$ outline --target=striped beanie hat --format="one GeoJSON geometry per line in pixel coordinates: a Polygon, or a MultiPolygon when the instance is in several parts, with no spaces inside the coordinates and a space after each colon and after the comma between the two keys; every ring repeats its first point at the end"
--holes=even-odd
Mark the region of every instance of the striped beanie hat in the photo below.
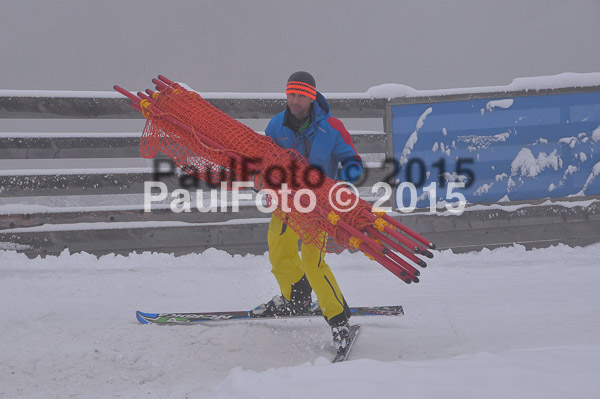
{"type": "Polygon", "coordinates": [[[313,100],[316,100],[316,85],[314,77],[310,73],[302,71],[299,71],[294,73],[289,77],[286,88],[286,95],[293,93],[301,94],[313,100]]]}

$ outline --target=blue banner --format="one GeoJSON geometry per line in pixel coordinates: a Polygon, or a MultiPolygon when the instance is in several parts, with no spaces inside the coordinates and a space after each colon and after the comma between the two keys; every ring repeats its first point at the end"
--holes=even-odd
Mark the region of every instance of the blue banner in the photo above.
{"type": "MultiPolygon", "coordinates": [[[[484,99],[392,106],[393,152],[397,169],[396,182],[414,182],[419,196],[417,207],[429,207],[430,199],[420,190],[432,183],[437,184],[436,200],[446,200],[447,182],[465,182],[465,188],[453,190],[463,194],[470,203],[477,203],[600,194],[600,92],[588,92],[484,99]]],[[[406,205],[410,199],[410,192],[406,189],[400,197],[406,205]]]]}

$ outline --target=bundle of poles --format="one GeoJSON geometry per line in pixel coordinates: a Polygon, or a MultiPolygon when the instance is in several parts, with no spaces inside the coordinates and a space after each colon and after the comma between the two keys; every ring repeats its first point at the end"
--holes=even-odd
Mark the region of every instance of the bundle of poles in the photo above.
{"type": "MultiPolygon", "coordinates": [[[[333,225],[332,229],[336,229],[336,242],[344,248],[355,248],[380,264],[407,284],[419,282],[420,272],[412,264],[425,268],[427,264],[416,255],[432,258],[431,249],[435,249],[435,245],[430,241],[382,211],[376,210],[367,211],[372,208],[366,201],[358,199],[370,207],[359,207],[357,211],[362,219],[368,221],[368,225],[357,228],[334,212],[326,210],[323,204],[317,204],[314,210],[319,216],[333,225]]],[[[130,105],[143,114],[146,119],[155,118],[163,118],[173,126],[198,140],[205,146],[221,152],[234,161],[245,164],[251,172],[261,174],[265,172],[258,165],[243,159],[242,155],[237,151],[227,148],[212,138],[200,133],[198,129],[185,123],[182,119],[172,113],[166,112],[157,105],[157,97],[175,91],[188,91],[180,85],[159,74],[158,79],[153,79],[156,91],[149,89],[135,94],[115,85],[114,89],[131,100],[130,105]]],[[[287,203],[291,205],[295,190],[286,191],[289,198],[287,203]]],[[[304,196],[299,196],[301,205],[306,208],[308,199],[304,196]]],[[[277,182],[277,177],[270,176],[270,180],[277,182]]],[[[204,101],[200,96],[195,93],[200,100],[204,101]]]]}

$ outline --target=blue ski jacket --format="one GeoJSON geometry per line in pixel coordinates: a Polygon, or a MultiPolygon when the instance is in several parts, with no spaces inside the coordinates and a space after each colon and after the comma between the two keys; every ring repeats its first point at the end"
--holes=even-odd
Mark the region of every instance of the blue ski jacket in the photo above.
{"type": "Polygon", "coordinates": [[[272,118],[265,131],[266,135],[274,140],[281,148],[294,149],[307,159],[310,165],[319,169],[329,177],[333,179],[339,179],[352,182],[359,178],[363,170],[362,160],[355,150],[351,137],[341,121],[331,116],[329,104],[321,93],[317,91],[317,98],[312,104],[312,121],[308,127],[300,133],[293,130],[286,125],[289,109],[283,111],[272,118]],[[338,175],[338,167],[341,162],[342,168],[338,175]]]}

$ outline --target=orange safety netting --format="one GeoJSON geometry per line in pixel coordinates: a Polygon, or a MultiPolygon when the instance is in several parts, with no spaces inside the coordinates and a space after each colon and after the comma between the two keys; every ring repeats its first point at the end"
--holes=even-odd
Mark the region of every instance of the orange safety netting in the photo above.
{"type": "MultiPolygon", "coordinates": [[[[300,211],[294,206],[292,195],[285,198],[278,192],[275,201],[280,205],[274,213],[283,220],[307,243],[313,243],[319,248],[330,252],[342,250],[349,247],[350,236],[335,227],[327,217],[332,212],[337,213],[342,219],[361,231],[372,222],[362,214],[364,210],[370,212],[371,205],[361,200],[351,212],[340,212],[333,208],[329,196],[335,182],[313,167],[296,151],[281,148],[271,139],[258,133],[224,113],[206,101],[196,93],[177,86],[165,88],[153,96],[153,105],[162,112],[146,111],[147,121],[140,145],[140,152],[144,158],[153,158],[159,150],[167,155],[185,172],[213,185],[217,185],[222,181],[247,181],[249,177],[249,164],[258,167],[263,175],[264,188],[278,191],[285,182],[293,192],[309,187],[315,195],[318,207],[309,212],[300,211]],[[189,133],[163,117],[167,114],[173,116],[186,125],[194,127],[195,134],[189,133]],[[220,150],[209,147],[200,140],[199,136],[208,137],[228,150],[220,150]],[[324,239],[324,231],[340,245],[331,245],[331,240],[324,239]],[[283,212],[281,205],[284,200],[292,211],[283,212]],[[239,162],[230,157],[233,153],[239,155],[243,161],[239,162]]],[[[354,194],[344,192],[340,198],[353,204],[356,198],[346,198],[354,194]]],[[[300,198],[308,205],[309,195],[304,195],[300,198]]],[[[335,203],[337,209],[345,209],[341,204],[335,203]]],[[[307,209],[300,202],[301,210],[307,209]]],[[[331,195],[334,201],[337,196],[331,195]]]]}
{"type": "Polygon", "coordinates": [[[182,170],[215,187],[224,181],[229,189],[234,181],[248,181],[256,174],[262,183],[260,188],[268,191],[278,206],[273,212],[299,235],[305,243],[313,243],[320,249],[330,252],[353,248],[361,251],[407,283],[418,282],[420,273],[410,262],[424,268],[427,264],[415,254],[433,257],[429,249],[436,248],[432,242],[381,211],[373,211],[371,205],[309,165],[305,158],[295,151],[281,148],[271,139],[258,133],[219,110],[196,93],[188,90],[160,75],[159,80],[153,79],[158,91],[138,92],[137,97],[117,85],[114,89],[132,100],[131,105],[142,112],[147,121],[140,144],[140,152],[143,157],[154,158],[159,150],[170,157],[182,170]]]}

